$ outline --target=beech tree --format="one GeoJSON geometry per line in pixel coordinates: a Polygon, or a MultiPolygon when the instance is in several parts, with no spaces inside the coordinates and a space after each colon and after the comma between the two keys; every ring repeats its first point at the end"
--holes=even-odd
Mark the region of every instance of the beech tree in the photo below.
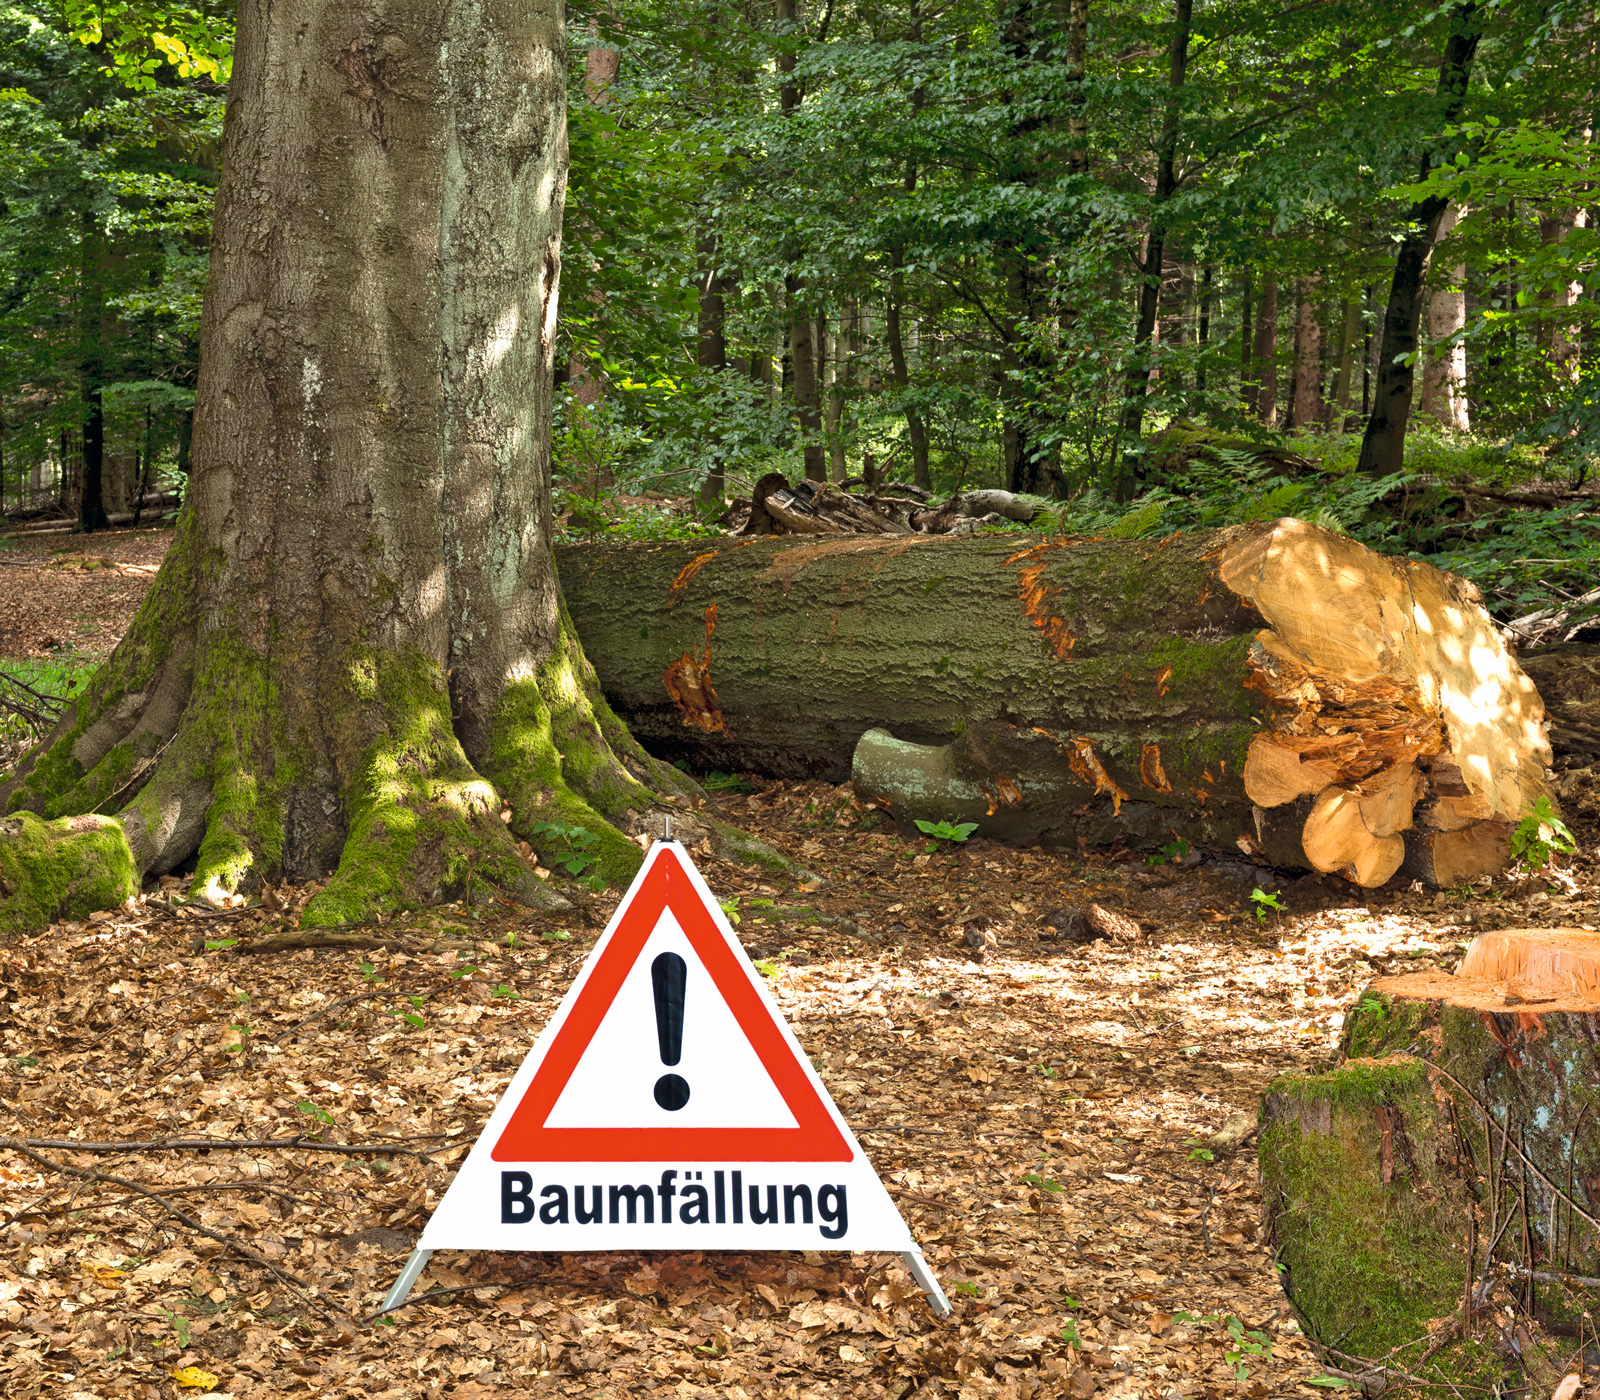
{"type": "MultiPolygon", "coordinates": [[[[539,822],[588,828],[600,876],[623,879],[642,855],[636,841],[666,801],[692,808],[695,786],[637,746],[604,703],[564,613],[551,553],[550,411],[566,168],[564,10],[561,0],[468,0],[375,8],[342,0],[242,0],[228,101],[196,396],[191,488],[175,541],[137,619],[85,694],[0,792],[9,810],[50,818],[118,812],[135,870],[146,877],[198,856],[194,890],[215,899],[277,877],[333,877],[306,909],[307,923],[338,924],[490,883],[530,901],[552,899],[518,855],[513,836],[559,849],[565,834],[534,831],[539,822]]],[[[6,823],[14,840],[35,842],[42,879],[64,835],[26,817],[6,823]]],[[[778,857],[689,811],[684,832],[762,859],[778,857]]],[[[121,841],[100,822],[78,821],[86,839],[121,841]]]]}

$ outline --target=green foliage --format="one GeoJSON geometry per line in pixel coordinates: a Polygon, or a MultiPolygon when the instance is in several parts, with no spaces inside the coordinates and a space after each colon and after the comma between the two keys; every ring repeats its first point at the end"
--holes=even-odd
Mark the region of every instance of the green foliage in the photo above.
{"type": "Polygon", "coordinates": [[[1161,847],[1157,853],[1146,857],[1144,864],[1151,866],[1157,866],[1169,863],[1178,864],[1189,854],[1191,847],[1189,841],[1185,838],[1180,837],[1161,847]]]}
{"type": "Polygon", "coordinates": [[[977,828],[978,824],[974,822],[954,823],[944,820],[933,822],[917,819],[915,824],[921,832],[936,841],[965,842],[977,828]]]}
{"type": "Polygon", "coordinates": [[[1269,910],[1281,915],[1285,910],[1277,894],[1257,887],[1251,893],[1255,917],[1258,923],[1266,922],[1269,910]]]}
{"type": "Polygon", "coordinates": [[[1512,830],[1510,842],[1513,859],[1527,870],[1536,871],[1544,868],[1554,855],[1575,853],[1576,843],[1570,830],[1558,817],[1546,795],[1540,793],[1531,812],[1522,818],[1512,830]]]}
{"type": "Polygon", "coordinates": [[[595,860],[594,850],[598,838],[585,827],[557,821],[540,821],[530,828],[531,834],[544,839],[540,843],[542,851],[548,848],[553,862],[574,877],[579,877],[595,860]]]}

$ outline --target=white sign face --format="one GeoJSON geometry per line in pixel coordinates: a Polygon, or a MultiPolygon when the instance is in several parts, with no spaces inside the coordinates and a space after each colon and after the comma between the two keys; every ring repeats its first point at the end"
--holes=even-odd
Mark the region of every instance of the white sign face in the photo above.
{"type": "Polygon", "coordinates": [[[909,1231],[681,844],[658,841],[554,1017],[518,1071],[422,1235],[420,1250],[791,1249],[916,1251],[909,1231]]]}

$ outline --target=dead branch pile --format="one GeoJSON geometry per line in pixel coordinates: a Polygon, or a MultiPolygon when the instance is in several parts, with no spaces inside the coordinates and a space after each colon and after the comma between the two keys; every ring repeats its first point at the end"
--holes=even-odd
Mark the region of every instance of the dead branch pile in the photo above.
{"type": "Polygon", "coordinates": [[[1032,500],[1001,490],[975,490],[956,493],[942,503],[934,504],[929,492],[909,484],[884,482],[879,473],[872,472],[837,483],[802,479],[792,485],[782,473],[769,473],[756,483],[751,498],[734,500],[727,519],[734,532],[742,535],[973,534],[983,525],[1011,521],[1031,523],[1039,508],[1032,500]]]}

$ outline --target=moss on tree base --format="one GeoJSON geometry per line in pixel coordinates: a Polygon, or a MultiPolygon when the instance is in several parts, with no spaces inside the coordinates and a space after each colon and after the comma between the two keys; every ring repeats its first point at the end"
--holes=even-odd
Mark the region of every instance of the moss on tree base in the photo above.
{"type": "Polygon", "coordinates": [[[139,892],[138,874],[121,822],[111,818],[83,815],[47,821],[25,812],[0,819],[0,935],[37,932],[62,919],[81,919],[93,911],[117,907],[139,892]]]}
{"type": "Polygon", "coordinates": [[[1588,1301],[1570,1280],[1600,1275],[1600,1021],[1589,1002],[1553,996],[1541,1001],[1508,984],[1425,973],[1381,980],[1363,992],[1345,1020],[1341,1066],[1323,1075],[1284,1075],[1269,1088],[1261,1112],[1260,1159],[1266,1215],[1282,1280],[1312,1339],[1343,1354],[1429,1380],[1487,1388],[1530,1385],[1547,1393],[1575,1346],[1565,1335],[1588,1301]]]}

